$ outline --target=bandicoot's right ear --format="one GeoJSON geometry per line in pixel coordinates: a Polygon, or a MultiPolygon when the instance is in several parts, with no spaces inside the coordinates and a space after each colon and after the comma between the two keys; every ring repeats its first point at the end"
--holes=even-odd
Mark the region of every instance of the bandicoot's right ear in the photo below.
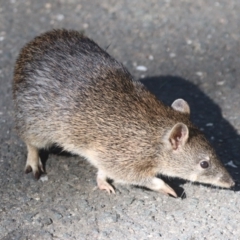
{"type": "Polygon", "coordinates": [[[185,100],[181,99],[177,99],[172,103],[171,107],[175,110],[186,114],[190,114],[190,108],[188,104],[185,100]]]}
{"type": "Polygon", "coordinates": [[[170,133],[168,139],[170,143],[173,150],[177,150],[179,147],[184,146],[187,141],[189,136],[189,132],[188,128],[185,124],[181,123],[176,123],[170,131],[170,133]]]}

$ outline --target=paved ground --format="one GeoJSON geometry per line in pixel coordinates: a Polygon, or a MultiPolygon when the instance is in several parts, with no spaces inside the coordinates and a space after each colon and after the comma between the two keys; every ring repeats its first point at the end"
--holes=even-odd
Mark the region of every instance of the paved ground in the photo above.
{"type": "Polygon", "coordinates": [[[101,1],[59,0],[48,1],[10,0],[0,0],[0,182],[0,239],[167,239],[240,239],[240,195],[239,190],[240,150],[240,113],[239,109],[240,93],[240,57],[240,31],[240,1],[174,0],[159,1],[155,0],[142,1],[136,0],[101,1]],[[236,191],[213,188],[172,179],[169,184],[181,193],[184,189],[186,197],[175,199],[136,187],[115,185],[118,193],[112,196],[96,189],[95,176],[96,170],[79,157],[51,154],[46,164],[47,176],[38,181],[33,180],[31,175],[24,175],[23,170],[26,157],[26,148],[13,131],[11,85],[14,62],[21,47],[35,36],[47,30],[60,27],[71,28],[84,31],[117,59],[125,64],[136,79],[141,79],[152,92],[169,105],[176,97],[182,97],[189,101],[193,113],[192,119],[206,134],[216,148],[224,163],[232,162],[227,167],[237,182],[236,191]],[[146,71],[137,70],[140,65],[146,67],[146,71]]]}

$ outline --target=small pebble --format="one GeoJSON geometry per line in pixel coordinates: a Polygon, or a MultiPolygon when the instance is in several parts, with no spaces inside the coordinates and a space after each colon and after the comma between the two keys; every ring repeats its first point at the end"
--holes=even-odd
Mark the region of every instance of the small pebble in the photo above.
{"type": "Polygon", "coordinates": [[[43,218],[45,219],[41,219],[41,223],[45,225],[51,225],[53,222],[51,218],[43,218]]]}
{"type": "Polygon", "coordinates": [[[64,164],[63,167],[67,172],[69,170],[69,166],[66,164],[64,164]]]}
{"type": "Polygon", "coordinates": [[[203,75],[203,72],[199,72],[201,71],[197,72],[196,71],[196,75],[200,77],[204,76],[203,75]]]}
{"type": "Polygon", "coordinates": [[[46,9],[50,9],[51,7],[51,3],[46,3],[45,6],[46,9]]]}
{"type": "Polygon", "coordinates": [[[83,28],[86,29],[89,27],[88,23],[83,23],[83,28]]]}
{"type": "Polygon", "coordinates": [[[150,60],[154,60],[154,57],[151,55],[149,55],[148,58],[150,60]]]}
{"type": "Polygon", "coordinates": [[[61,21],[65,18],[63,14],[58,14],[56,17],[57,20],[60,21],[61,21]]]}
{"type": "Polygon", "coordinates": [[[43,182],[48,181],[48,176],[46,175],[44,175],[40,177],[40,180],[43,182]]]}
{"type": "Polygon", "coordinates": [[[54,214],[54,216],[57,218],[55,219],[60,219],[64,216],[63,215],[55,210],[53,210],[54,214]]]}
{"type": "Polygon", "coordinates": [[[208,39],[211,39],[212,37],[211,33],[210,35],[209,33],[207,36],[208,39]]]}
{"type": "Polygon", "coordinates": [[[118,220],[118,216],[115,214],[113,214],[109,212],[105,212],[101,214],[100,218],[101,222],[106,224],[113,223],[117,222],[118,220]]]}
{"type": "Polygon", "coordinates": [[[233,162],[234,161],[229,161],[229,162],[224,165],[226,165],[234,168],[238,168],[237,167],[233,162]]]}
{"type": "Polygon", "coordinates": [[[174,53],[170,53],[169,57],[170,55],[170,58],[175,58],[176,56],[176,54],[174,53]]]}
{"type": "Polygon", "coordinates": [[[141,71],[147,71],[147,68],[144,66],[140,65],[136,67],[136,70],[141,71]]]}
{"type": "Polygon", "coordinates": [[[221,86],[225,84],[225,81],[221,81],[217,82],[217,85],[221,86]]]}

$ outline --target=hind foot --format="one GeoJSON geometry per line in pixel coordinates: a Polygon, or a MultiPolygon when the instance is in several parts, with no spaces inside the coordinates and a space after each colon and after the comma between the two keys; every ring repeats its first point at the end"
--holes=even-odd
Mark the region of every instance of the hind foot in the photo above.
{"type": "Polygon", "coordinates": [[[33,172],[34,177],[37,179],[39,179],[42,173],[44,173],[44,171],[42,163],[39,157],[38,150],[38,149],[31,145],[27,144],[28,153],[27,160],[25,168],[25,172],[26,174],[32,172],[33,172]]]}

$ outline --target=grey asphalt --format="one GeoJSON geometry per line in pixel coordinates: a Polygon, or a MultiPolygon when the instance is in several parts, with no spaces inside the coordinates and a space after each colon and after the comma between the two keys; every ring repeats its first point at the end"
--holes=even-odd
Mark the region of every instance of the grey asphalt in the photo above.
{"type": "Polygon", "coordinates": [[[240,173],[240,113],[239,109],[240,95],[240,43],[240,1],[174,0],[159,1],[155,0],[142,1],[112,0],[105,1],[55,0],[51,1],[41,0],[0,0],[0,239],[138,239],[240,239],[240,173]],[[26,157],[26,147],[14,132],[13,108],[11,91],[14,63],[21,47],[35,36],[53,28],[69,28],[83,31],[118,60],[124,63],[135,78],[140,80],[163,101],[168,104],[179,97],[186,99],[191,107],[192,119],[206,134],[237,183],[234,190],[221,189],[171,178],[167,181],[182,197],[176,199],[133,186],[116,185],[116,195],[110,195],[96,188],[95,174],[96,170],[80,157],[63,154],[50,154],[46,164],[47,175],[37,181],[30,175],[23,174],[26,157]]]}

